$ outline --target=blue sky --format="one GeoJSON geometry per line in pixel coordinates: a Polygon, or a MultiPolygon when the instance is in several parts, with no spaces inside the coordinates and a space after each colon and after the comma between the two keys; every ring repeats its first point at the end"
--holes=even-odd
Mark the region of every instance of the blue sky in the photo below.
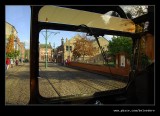
{"type": "MultiPolygon", "coordinates": [[[[7,22],[14,26],[16,29],[18,33],[18,37],[19,37],[21,42],[25,42],[26,48],[29,48],[30,36],[30,23],[31,11],[30,6],[26,5],[6,5],[5,10],[6,11],[5,14],[6,18],[5,16],[6,23],[7,22]]],[[[62,36],[63,37],[65,41],[67,37],[69,39],[71,38],[77,34],[77,33],[74,32],[64,31],[53,30],[52,32],[61,32],[57,34],[54,34],[54,33],[50,35],[48,39],[48,43],[50,42],[53,47],[54,42],[55,43],[55,47],[59,46],[61,43],[62,36]]],[[[46,33],[44,32],[40,32],[40,37],[39,39],[40,43],[45,43],[45,39],[43,35],[44,34],[46,33]]],[[[105,36],[107,39],[112,38],[108,36],[105,36]]],[[[50,34],[50,32],[47,33],[50,34]]],[[[44,31],[46,30],[41,30],[44,31]]]]}
{"type": "MultiPolygon", "coordinates": [[[[61,45],[61,39],[63,38],[65,42],[67,37],[67,39],[70,39],[79,33],[75,32],[67,31],[51,30],[47,30],[47,35],[50,35],[47,40],[47,44],[48,43],[50,42],[53,47],[53,45],[54,43],[56,48],[57,46],[61,45]]],[[[39,33],[40,37],[39,39],[40,43],[45,44],[45,38],[46,30],[43,30],[39,33]]]]}
{"type": "Polygon", "coordinates": [[[29,45],[30,31],[30,19],[31,11],[29,6],[25,6],[13,5],[15,6],[11,5],[6,5],[5,10],[5,18],[6,22],[7,22],[14,26],[16,29],[18,33],[18,37],[19,37],[21,42],[26,42],[26,45],[27,49],[29,45]]]}

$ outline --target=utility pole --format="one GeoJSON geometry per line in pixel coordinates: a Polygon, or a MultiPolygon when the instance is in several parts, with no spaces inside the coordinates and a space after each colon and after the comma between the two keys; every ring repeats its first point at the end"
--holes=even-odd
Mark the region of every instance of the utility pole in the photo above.
{"type": "MultiPolygon", "coordinates": [[[[48,60],[48,52],[47,51],[48,51],[48,48],[47,48],[47,41],[49,37],[52,33],[54,33],[55,36],[57,33],[60,33],[60,32],[50,32],[50,34],[48,35],[49,30],[48,32],[46,28],[45,35],[43,35],[43,33],[42,33],[43,36],[45,37],[45,68],[47,68],[48,64],[47,64],[47,60],[48,60]]],[[[46,22],[48,22],[48,18],[46,18],[46,22]]],[[[43,32],[43,31],[42,31],[43,32]]]]}
{"type": "Polygon", "coordinates": [[[71,48],[70,44],[70,40],[68,41],[69,43],[69,62],[70,60],[70,48],[71,48]]]}
{"type": "Polygon", "coordinates": [[[55,51],[55,42],[53,45],[53,50],[52,54],[53,52],[52,57],[54,63],[55,61],[55,57],[54,59],[55,51]]]}
{"type": "Polygon", "coordinates": [[[24,48],[25,52],[25,59],[29,60],[29,49],[30,51],[29,46],[27,49],[27,46],[31,45],[26,41],[24,42],[24,46],[25,50],[24,48]]]}
{"type": "MultiPolygon", "coordinates": [[[[46,54],[45,63],[45,68],[47,68],[47,59],[48,61],[47,56],[47,28],[46,30],[46,38],[45,39],[46,43],[45,44],[46,46],[45,51],[46,49],[46,53],[45,56],[46,54]]],[[[46,18],[46,22],[48,22],[48,18],[46,18]]]]}
{"type": "Polygon", "coordinates": [[[25,61],[26,57],[26,52],[25,45],[25,41],[24,43],[24,55],[22,63],[25,61]]]}

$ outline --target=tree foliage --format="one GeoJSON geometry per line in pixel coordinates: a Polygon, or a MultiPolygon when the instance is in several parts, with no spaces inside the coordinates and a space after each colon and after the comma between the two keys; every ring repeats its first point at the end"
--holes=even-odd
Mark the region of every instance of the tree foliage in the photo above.
{"type": "Polygon", "coordinates": [[[18,50],[14,50],[16,51],[13,51],[9,53],[6,54],[6,57],[11,58],[15,58],[20,55],[20,51],[18,50]]]}
{"type": "Polygon", "coordinates": [[[19,50],[15,50],[14,52],[14,56],[15,58],[20,55],[20,51],[19,50]]]}
{"type": "MultiPolygon", "coordinates": [[[[136,18],[137,17],[145,14],[146,13],[147,13],[148,6],[146,5],[136,5],[132,6],[128,5],[130,6],[125,6],[124,11],[125,11],[128,17],[128,18],[133,19],[131,18],[136,18]]],[[[123,7],[124,7],[124,6],[120,6],[123,7]]]]}
{"type": "MultiPolygon", "coordinates": [[[[132,19],[138,17],[147,13],[148,11],[147,12],[148,6],[144,6],[138,5],[137,6],[133,6],[127,9],[126,8],[126,13],[128,17],[128,18],[132,19]]],[[[141,32],[143,31],[145,24],[146,23],[140,23],[142,24],[138,24],[134,25],[136,26],[136,33],[141,32]]]]}
{"type": "MultiPolygon", "coordinates": [[[[26,49],[25,52],[25,59],[27,57],[28,59],[29,53],[29,49],[26,49]]],[[[52,49],[52,53],[53,52],[56,50],[52,49]]]]}
{"type": "Polygon", "coordinates": [[[14,50],[14,35],[13,34],[9,36],[8,41],[6,48],[6,53],[9,54],[7,53],[12,53],[14,50]]]}
{"type": "Polygon", "coordinates": [[[125,37],[120,36],[122,37],[115,37],[115,35],[112,39],[112,42],[111,40],[109,41],[108,50],[110,55],[114,56],[118,53],[122,53],[121,52],[128,54],[127,55],[129,59],[131,57],[132,47],[132,42],[131,38],[125,37]]]}
{"type": "Polygon", "coordinates": [[[19,50],[15,50],[14,47],[14,36],[15,35],[11,34],[8,39],[8,42],[6,48],[6,57],[11,58],[17,58],[15,57],[19,56],[20,52],[19,50]]]}
{"type": "Polygon", "coordinates": [[[90,56],[94,55],[95,51],[94,52],[94,48],[92,44],[91,40],[88,40],[87,37],[81,37],[81,39],[76,39],[76,42],[74,44],[74,48],[72,52],[73,52],[73,55],[75,59],[81,57],[82,55],[83,59],[83,61],[85,56],[90,56]]]}

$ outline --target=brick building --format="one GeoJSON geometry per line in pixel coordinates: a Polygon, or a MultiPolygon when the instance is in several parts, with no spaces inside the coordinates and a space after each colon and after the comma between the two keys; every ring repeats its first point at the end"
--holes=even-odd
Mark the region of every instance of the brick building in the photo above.
{"type": "MultiPolygon", "coordinates": [[[[46,44],[40,44],[39,47],[39,61],[43,62],[44,61],[46,60],[46,44]]],[[[47,61],[50,61],[51,63],[52,59],[52,47],[50,43],[48,44],[47,45],[47,61]]]]}

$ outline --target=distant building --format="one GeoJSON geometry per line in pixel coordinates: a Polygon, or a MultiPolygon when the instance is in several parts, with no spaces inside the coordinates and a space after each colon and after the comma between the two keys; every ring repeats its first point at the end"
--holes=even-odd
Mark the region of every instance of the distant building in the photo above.
{"type": "MultiPolygon", "coordinates": [[[[95,39],[92,43],[96,51],[97,49],[97,51],[94,55],[94,56],[90,58],[90,61],[95,63],[98,62],[105,60],[104,59],[101,53],[101,51],[98,44],[96,40],[95,39]]],[[[103,51],[108,51],[108,49],[109,41],[106,39],[102,37],[100,37],[98,38],[101,48],[102,46],[103,51]]]]}
{"type": "MultiPolygon", "coordinates": [[[[73,52],[72,52],[74,49],[74,44],[78,39],[82,39],[83,38],[79,35],[77,35],[75,36],[69,40],[68,41],[67,37],[65,43],[63,37],[61,41],[61,46],[57,47],[55,55],[56,61],[56,62],[61,63],[63,63],[67,58],[70,61],[74,61],[73,52]]],[[[85,60],[93,62],[94,61],[99,61],[103,59],[102,55],[96,40],[95,40],[93,41],[92,42],[92,43],[95,49],[97,49],[97,52],[91,57],[85,56],[85,60]]],[[[104,39],[106,38],[100,37],[99,40],[100,44],[104,50],[104,51],[108,50],[108,44],[109,44],[108,40],[104,39]]],[[[83,58],[81,57],[80,57],[79,60],[83,58]]]]}
{"type": "Polygon", "coordinates": [[[20,59],[18,58],[24,58],[25,54],[25,48],[24,43],[20,42],[20,39],[18,37],[18,33],[14,26],[7,22],[5,24],[5,28],[6,28],[5,32],[6,46],[8,42],[8,40],[11,34],[12,35],[13,33],[14,37],[14,45],[13,45],[15,50],[19,50],[20,51],[20,55],[16,58],[20,59]]]}
{"type": "Polygon", "coordinates": [[[69,40],[66,38],[66,42],[64,44],[64,60],[68,59],[69,61],[73,61],[74,60],[73,56],[73,52],[72,52],[74,49],[74,44],[78,39],[82,39],[80,35],[77,35],[75,36],[69,40]]]}
{"type": "Polygon", "coordinates": [[[17,35],[18,33],[14,26],[7,22],[5,24],[5,30],[6,28],[5,33],[6,41],[8,39],[11,34],[13,34],[15,38],[15,40],[18,36],[17,35]]]}
{"type": "MultiPolygon", "coordinates": [[[[39,47],[39,61],[46,61],[46,44],[40,44],[39,47]]],[[[52,60],[52,48],[51,44],[47,44],[47,61],[51,62],[52,60]]]]}
{"type": "Polygon", "coordinates": [[[21,49],[20,50],[20,57],[24,59],[25,59],[25,44],[22,42],[20,42],[20,45],[19,45],[21,49]]]}
{"type": "Polygon", "coordinates": [[[68,41],[67,37],[65,43],[63,37],[61,40],[61,46],[57,47],[55,54],[56,62],[59,63],[65,63],[63,62],[67,59],[71,61],[73,60],[73,56],[72,58],[73,54],[72,51],[74,48],[74,43],[75,43],[77,39],[81,39],[81,37],[82,36],[79,35],[75,36],[69,40],[68,41]]]}
{"type": "Polygon", "coordinates": [[[57,47],[54,53],[54,61],[58,63],[64,63],[64,39],[62,37],[61,42],[61,46],[57,47]]]}

